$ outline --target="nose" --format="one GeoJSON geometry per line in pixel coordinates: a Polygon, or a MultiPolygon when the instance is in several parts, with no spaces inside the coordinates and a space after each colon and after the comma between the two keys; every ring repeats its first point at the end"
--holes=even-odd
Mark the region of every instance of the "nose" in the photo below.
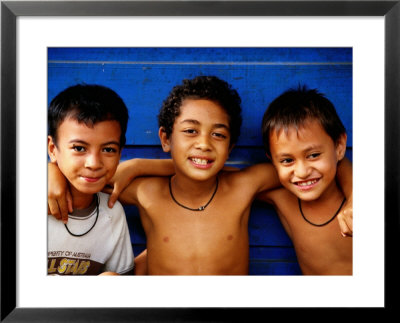
{"type": "Polygon", "coordinates": [[[91,169],[98,169],[102,167],[103,165],[101,157],[99,153],[95,152],[89,154],[88,155],[85,161],[85,167],[91,169]]]}
{"type": "Polygon", "coordinates": [[[295,169],[294,172],[296,177],[301,178],[306,178],[310,175],[311,169],[307,164],[306,162],[301,161],[297,161],[295,165],[295,169]]]}
{"type": "Polygon", "coordinates": [[[210,139],[207,134],[202,134],[204,135],[199,135],[197,138],[196,144],[196,148],[202,150],[202,151],[206,151],[210,149],[210,143],[209,139],[210,139]]]}

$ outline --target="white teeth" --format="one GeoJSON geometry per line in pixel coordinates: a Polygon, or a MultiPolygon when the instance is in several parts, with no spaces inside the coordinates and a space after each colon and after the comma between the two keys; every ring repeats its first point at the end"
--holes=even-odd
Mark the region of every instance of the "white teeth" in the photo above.
{"type": "Polygon", "coordinates": [[[197,158],[191,158],[192,161],[197,164],[203,165],[207,165],[208,161],[209,160],[197,158]]]}
{"type": "Polygon", "coordinates": [[[298,183],[299,186],[306,186],[311,185],[317,182],[317,180],[310,180],[310,181],[298,183]]]}

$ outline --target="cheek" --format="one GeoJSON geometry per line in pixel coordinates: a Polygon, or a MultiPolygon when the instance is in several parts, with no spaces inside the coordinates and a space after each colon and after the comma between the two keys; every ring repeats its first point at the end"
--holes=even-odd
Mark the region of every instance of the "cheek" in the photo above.
{"type": "Polygon", "coordinates": [[[325,172],[335,172],[336,170],[337,163],[338,161],[336,157],[337,157],[336,155],[332,154],[332,155],[318,163],[318,167],[325,172]]]}
{"type": "Polygon", "coordinates": [[[66,154],[58,153],[56,156],[58,166],[62,172],[70,171],[75,168],[76,168],[79,163],[79,161],[74,158],[71,158],[71,156],[66,156],[66,154]]]}
{"type": "Polygon", "coordinates": [[[288,167],[284,167],[279,164],[275,163],[274,164],[274,165],[278,175],[280,181],[283,182],[289,180],[290,176],[290,170],[288,167]]]}
{"type": "Polygon", "coordinates": [[[227,158],[229,157],[230,151],[231,151],[230,146],[228,142],[223,142],[225,143],[220,143],[219,150],[220,152],[221,150],[221,154],[225,156],[227,158]]]}
{"type": "Polygon", "coordinates": [[[111,177],[115,172],[119,164],[120,158],[120,156],[112,158],[108,158],[105,162],[106,167],[107,167],[109,175],[111,172],[111,177]]]}

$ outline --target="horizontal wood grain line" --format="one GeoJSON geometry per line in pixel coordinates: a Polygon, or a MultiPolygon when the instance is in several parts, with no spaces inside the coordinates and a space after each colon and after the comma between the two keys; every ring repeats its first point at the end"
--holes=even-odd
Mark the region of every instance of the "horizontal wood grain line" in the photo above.
{"type": "Polygon", "coordinates": [[[132,61],[81,61],[51,60],[47,62],[50,64],[87,64],[110,65],[216,65],[251,66],[262,65],[267,66],[282,65],[286,65],[290,66],[295,65],[352,65],[352,62],[234,62],[209,62],[205,61],[199,62],[190,62],[178,61],[180,62],[164,61],[157,62],[151,61],[142,61],[138,62],[132,61]]]}

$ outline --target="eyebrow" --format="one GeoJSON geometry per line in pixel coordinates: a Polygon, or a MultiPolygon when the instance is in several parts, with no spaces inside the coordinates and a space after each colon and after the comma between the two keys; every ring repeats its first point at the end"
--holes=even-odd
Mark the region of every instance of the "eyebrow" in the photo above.
{"type": "MultiPolygon", "coordinates": [[[[73,139],[68,142],[68,143],[72,144],[73,143],[77,143],[87,145],[88,145],[90,144],[82,140],[78,139],[73,139]]],[[[113,145],[121,146],[120,145],[120,143],[116,141],[111,141],[103,143],[102,142],[102,146],[113,145]]]]}
{"type": "MultiPolygon", "coordinates": [[[[301,151],[302,153],[306,153],[312,150],[317,149],[321,149],[322,147],[322,145],[311,145],[307,147],[305,147],[307,148],[301,151]]],[[[275,155],[278,157],[289,157],[293,155],[293,153],[289,152],[283,152],[275,155]]]]}
{"type": "MultiPolygon", "coordinates": [[[[192,119],[186,119],[182,121],[181,120],[180,124],[187,123],[195,124],[196,125],[200,125],[200,122],[198,120],[192,119]]],[[[224,128],[230,131],[230,127],[223,123],[216,123],[212,125],[214,129],[219,128],[224,128]]]]}

